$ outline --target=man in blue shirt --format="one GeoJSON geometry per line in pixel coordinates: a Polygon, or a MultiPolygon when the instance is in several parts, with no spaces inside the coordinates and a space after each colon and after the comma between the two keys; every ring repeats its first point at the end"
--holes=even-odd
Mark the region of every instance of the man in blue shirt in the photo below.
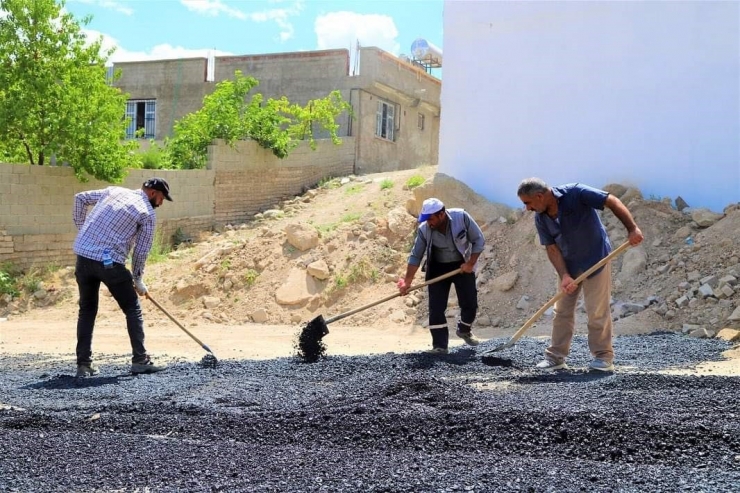
{"type": "Polygon", "coordinates": [[[472,325],[477,312],[477,291],[475,283],[475,265],[485,245],[485,240],[479,227],[470,215],[462,209],[446,209],[442,201],[436,198],[430,198],[423,201],[415,242],[409,257],[405,277],[399,280],[398,287],[401,295],[406,295],[414,277],[424,257],[426,257],[426,281],[458,269],[462,272],[428,286],[429,327],[432,338],[432,349],[426,352],[433,354],[447,354],[449,337],[446,312],[451,285],[454,283],[460,309],[460,316],[457,321],[456,335],[472,346],[479,344],[479,340],[472,333],[472,325]]]}
{"type": "Polygon", "coordinates": [[[588,344],[594,359],[589,366],[592,370],[613,371],[612,325],[610,305],[611,295],[611,268],[610,263],[598,270],[577,286],[573,280],[610,253],[611,247],[605,227],[596,211],[608,207],[627,229],[629,243],[633,246],[642,243],[643,235],[626,206],[616,197],[607,192],[577,183],[569,184],[551,188],[540,178],[527,178],[520,183],[517,194],[528,210],[536,212],[535,221],[541,244],[545,246],[548,257],[560,279],[560,289],[566,293],[555,305],[551,343],[545,352],[545,359],[537,364],[537,368],[550,371],[567,368],[565,360],[568,355],[575,330],[575,309],[579,294],[583,290],[585,306],[588,318],[588,344]]]}
{"type": "Polygon", "coordinates": [[[79,310],[77,326],[77,377],[99,374],[99,370],[92,362],[92,336],[99,303],[99,291],[101,283],[105,284],[125,315],[133,354],[131,370],[133,374],[152,373],[164,370],[167,366],[154,364],[147,353],[144,344],[143,319],[137,293],[143,297],[148,291],[143,281],[143,274],[146,260],[153,243],[156,218],[154,209],[160,206],[164,200],[172,201],[167,182],[161,178],[153,178],[146,181],[139,191],[118,187],[81,192],[75,195],[73,221],[78,230],[73,249],[77,256],[75,274],[79,292],[79,310]],[[133,247],[131,273],[124,265],[133,247]]]}

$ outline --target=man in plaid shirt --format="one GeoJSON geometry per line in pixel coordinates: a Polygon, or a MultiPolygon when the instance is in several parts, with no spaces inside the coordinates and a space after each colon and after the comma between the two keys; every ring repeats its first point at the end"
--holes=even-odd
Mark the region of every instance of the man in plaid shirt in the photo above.
{"type": "Polygon", "coordinates": [[[77,256],[75,274],[79,292],[79,311],[77,327],[77,377],[99,374],[99,370],[92,362],[92,336],[99,303],[99,289],[102,281],[125,314],[133,354],[131,370],[133,374],[152,373],[164,370],[167,366],[154,364],[145,350],[142,312],[137,293],[143,297],[148,290],[142,279],[146,260],[153,243],[156,219],[154,209],[160,206],[165,199],[171,201],[168,182],[161,178],[151,178],[145,182],[139,191],[114,186],[103,189],[81,192],[75,195],[73,219],[78,232],[73,249],[77,256]],[[131,272],[126,268],[125,263],[133,247],[131,272]]]}

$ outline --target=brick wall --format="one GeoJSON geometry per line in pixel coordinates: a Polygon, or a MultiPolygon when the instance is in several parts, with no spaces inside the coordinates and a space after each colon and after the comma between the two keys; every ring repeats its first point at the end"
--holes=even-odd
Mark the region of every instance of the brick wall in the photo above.
{"type": "MultiPolygon", "coordinates": [[[[169,182],[174,202],[166,202],[157,211],[158,233],[168,242],[179,227],[186,235],[197,237],[197,232],[210,230],[217,224],[244,222],[257,212],[272,207],[282,198],[296,195],[328,176],[344,176],[352,173],[354,161],[354,139],[344,137],[342,146],[335,146],[327,141],[319,141],[317,151],[311,151],[305,143],[295,149],[287,159],[280,160],[253,142],[238,142],[235,148],[219,143],[209,148],[209,170],[131,170],[121,186],[128,188],[139,188],[148,177],[161,176],[169,182]]],[[[8,262],[22,268],[45,264],[72,265],[75,257],[71,249],[76,233],[72,218],[74,194],[81,191],[104,188],[111,184],[94,180],[80,184],[70,167],[34,166],[0,163],[0,264],[8,262]]]]}

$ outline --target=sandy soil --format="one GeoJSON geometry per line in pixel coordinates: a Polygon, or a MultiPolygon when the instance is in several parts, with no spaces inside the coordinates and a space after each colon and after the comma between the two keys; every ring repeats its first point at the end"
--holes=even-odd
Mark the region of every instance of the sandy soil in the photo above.
{"type": "MultiPolygon", "coordinates": [[[[188,323],[186,318],[175,315],[176,319],[212,350],[219,359],[268,359],[294,356],[296,337],[302,326],[249,324],[230,326],[219,324],[188,323]]],[[[0,323],[0,350],[8,354],[21,354],[30,353],[51,354],[74,362],[75,332],[75,319],[66,308],[36,309],[23,315],[0,323]]],[[[329,326],[331,333],[324,338],[328,355],[351,355],[413,352],[427,349],[431,343],[428,330],[417,325],[359,326],[348,326],[337,323],[329,326]]],[[[199,360],[206,352],[182,330],[145,301],[143,307],[146,325],[146,347],[155,359],[167,361],[173,359],[199,360]]],[[[123,318],[119,311],[103,310],[99,314],[93,341],[94,357],[127,361],[131,352],[123,318]]],[[[695,374],[740,376],[740,347],[725,352],[726,361],[704,363],[696,368],[695,374]]],[[[645,333],[645,324],[634,319],[631,325],[622,320],[615,325],[615,336],[645,333]]],[[[516,329],[507,329],[486,327],[475,332],[481,339],[510,338],[516,329]]],[[[532,327],[523,337],[549,337],[549,320],[543,319],[532,327]]],[[[464,344],[452,334],[449,347],[454,348],[464,344]]],[[[675,375],[689,371],[666,371],[675,375]]]]}

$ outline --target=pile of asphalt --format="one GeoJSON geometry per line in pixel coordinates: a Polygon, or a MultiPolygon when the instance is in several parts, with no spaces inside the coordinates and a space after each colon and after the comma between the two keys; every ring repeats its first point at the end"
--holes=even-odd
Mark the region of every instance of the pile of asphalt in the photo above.
{"type": "Polygon", "coordinates": [[[266,361],[221,360],[216,368],[205,368],[196,363],[174,362],[166,372],[131,377],[124,356],[102,358],[100,375],[76,380],[70,363],[47,355],[0,356],[0,444],[0,491],[345,491],[349,492],[462,491],[736,491],[740,482],[740,378],[667,374],[659,371],[671,368],[689,368],[701,361],[720,360],[727,343],[665,334],[616,338],[617,373],[587,373],[588,353],[583,337],[575,338],[569,370],[546,375],[532,370],[544,351],[545,341],[525,339],[497,355],[504,364],[486,365],[481,353],[506,341],[494,339],[476,348],[458,348],[446,357],[412,353],[359,357],[326,357],[310,365],[295,357],[266,361]]]}

